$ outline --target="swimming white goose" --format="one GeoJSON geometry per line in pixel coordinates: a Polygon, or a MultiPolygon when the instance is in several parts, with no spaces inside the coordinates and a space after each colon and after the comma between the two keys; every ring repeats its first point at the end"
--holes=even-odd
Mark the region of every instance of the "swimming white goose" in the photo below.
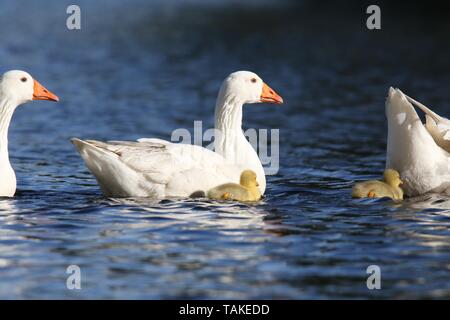
{"type": "Polygon", "coordinates": [[[420,195],[427,192],[450,193],[450,137],[448,133],[450,129],[450,121],[438,115],[420,103],[402,93],[399,89],[390,88],[386,104],[386,114],[388,122],[388,134],[386,168],[393,168],[399,172],[404,183],[402,187],[406,194],[410,196],[420,195]],[[426,113],[426,126],[422,122],[411,103],[411,102],[426,113]]]}
{"type": "Polygon", "coordinates": [[[15,173],[11,166],[9,159],[8,146],[8,131],[10,122],[15,109],[20,105],[33,100],[42,100],[59,101],[58,97],[49,91],[31,77],[31,75],[23,71],[14,70],[4,73],[0,80],[0,197],[13,197],[16,191],[16,178],[15,173]]]}
{"type": "Polygon", "coordinates": [[[262,81],[260,77],[254,73],[247,71],[239,71],[229,75],[223,82],[217,99],[215,113],[215,152],[199,146],[175,143],[159,139],[140,139],[136,142],[112,141],[106,143],[97,141],[89,140],[84,141],[76,138],[72,140],[89,169],[96,178],[104,195],[114,197],[154,197],[158,198],[173,197],[187,197],[196,192],[202,191],[206,193],[210,189],[221,184],[231,182],[239,183],[240,173],[247,168],[256,172],[262,195],[265,191],[266,181],[264,171],[258,155],[244,136],[242,129],[242,110],[243,104],[264,102],[281,104],[283,100],[278,94],[262,81]]]}

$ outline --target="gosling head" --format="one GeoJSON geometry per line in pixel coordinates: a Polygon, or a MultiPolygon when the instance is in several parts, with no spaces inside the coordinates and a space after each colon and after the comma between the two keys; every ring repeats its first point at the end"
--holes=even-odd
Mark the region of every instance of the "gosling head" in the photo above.
{"type": "Polygon", "coordinates": [[[0,79],[0,98],[5,98],[13,102],[18,105],[34,100],[42,100],[59,101],[59,98],[48,90],[37,81],[33,79],[29,73],[18,70],[12,70],[3,74],[0,79]]]}
{"type": "Polygon", "coordinates": [[[404,182],[400,179],[400,175],[398,171],[391,169],[386,169],[384,172],[384,181],[388,184],[393,187],[398,187],[404,182]]]}
{"type": "Polygon", "coordinates": [[[245,170],[241,173],[240,180],[240,184],[245,187],[250,188],[258,187],[259,185],[259,183],[257,181],[257,176],[255,172],[251,170],[245,170]]]}
{"type": "Polygon", "coordinates": [[[242,103],[248,103],[248,104],[265,102],[266,103],[280,104],[283,103],[283,99],[256,74],[249,71],[239,71],[232,73],[224,80],[219,93],[219,101],[230,97],[242,103]]]}

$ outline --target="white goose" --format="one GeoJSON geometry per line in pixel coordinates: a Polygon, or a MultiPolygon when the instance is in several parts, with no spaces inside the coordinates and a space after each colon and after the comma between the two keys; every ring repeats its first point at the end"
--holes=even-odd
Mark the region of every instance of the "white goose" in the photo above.
{"type": "Polygon", "coordinates": [[[407,195],[412,196],[419,195],[427,192],[450,193],[450,133],[450,121],[438,115],[425,106],[404,94],[398,89],[390,88],[386,104],[386,114],[388,122],[388,134],[386,168],[393,168],[399,172],[404,183],[402,187],[407,195]],[[411,103],[412,103],[426,113],[426,122],[424,126],[411,103]]]}
{"type": "Polygon", "coordinates": [[[0,197],[13,197],[16,191],[16,178],[15,173],[11,166],[9,159],[8,146],[8,130],[13,113],[18,106],[32,100],[42,100],[59,101],[58,97],[46,89],[27,73],[23,71],[14,70],[4,73],[0,80],[0,197]]]}
{"type": "Polygon", "coordinates": [[[154,197],[158,198],[173,197],[187,197],[196,192],[200,191],[204,192],[220,184],[232,182],[238,183],[242,171],[248,169],[256,171],[262,195],[265,191],[266,181],[264,171],[258,155],[244,136],[242,129],[242,110],[243,104],[264,102],[281,104],[283,99],[268,86],[254,73],[246,71],[239,71],[229,75],[224,81],[217,98],[215,114],[215,152],[199,146],[183,144],[157,139],[140,139],[136,142],[111,141],[107,143],[89,140],[84,141],[76,138],[72,140],[89,169],[96,178],[104,195],[114,197],[154,197]]]}

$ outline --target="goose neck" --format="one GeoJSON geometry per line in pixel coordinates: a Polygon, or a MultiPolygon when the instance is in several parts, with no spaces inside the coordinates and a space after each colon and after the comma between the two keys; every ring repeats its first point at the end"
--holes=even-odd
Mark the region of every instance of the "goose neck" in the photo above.
{"type": "Polygon", "coordinates": [[[242,108],[243,104],[239,99],[229,96],[222,99],[219,98],[216,105],[215,116],[215,127],[218,136],[215,141],[216,151],[223,154],[227,147],[237,146],[242,138],[245,139],[242,129],[242,108]]]}
{"type": "Polygon", "coordinates": [[[15,105],[8,100],[9,99],[0,98],[0,158],[8,157],[8,132],[10,123],[15,109],[15,105]]]}
{"type": "Polygon", "coordinates": [[[215,123],[216,129],[231,131],[232,130],[237,131],[241,131],[242,123],[242,108],[243,104],[240,100],[235,97],[231,96],[227,96],[223,98],[219,97],[216,104],[215,117],[215,123]]]}

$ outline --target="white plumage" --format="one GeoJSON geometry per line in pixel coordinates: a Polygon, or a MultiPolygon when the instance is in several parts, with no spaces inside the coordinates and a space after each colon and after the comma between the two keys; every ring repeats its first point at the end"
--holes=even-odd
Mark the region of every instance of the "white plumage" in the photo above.
{"type": "Polygon", "coordinates": [[[31,77],[31,75],[23,71],[16,70],[12,70],[3,74],[0,80],[0,197],[13,197],[16,191],[16,175],[9,161],[8,142],[8,136],[9,126],[14,112],[18,106],[33,100],[46,100],[57,101],[60,99],[45,88],[38,82],[31,77]]]}
{"type": "Polygon", "coordinates": [[[413,196],[429,192],[450,193],[450,155],[448,151],[448,141],[447,132],[450,128],[450,122],[416,101],[408,97],[398,89],[390,88],[386,104],[386,114],[388,121],[388,134],[386,168],[392,168],[399,172],[404,183],[402,187],[407,195],[413,196]],[[411,101],[426,113],[426,126],[421,121],[410,101],[411,101]]]}
{"type": "Polygon", "coordinates": [[[282,103],[282,99],[255,74],[247,71],[234,72],[226,78],[222,86],[217,100],[215,126],[216,130],[215,147],[215,152],[199,146],[174,143],[159,139],[141,139],[136,142],[116,141],[104,142],[89,140],[84,141],[76,138],[72,140],[89,169],[95,176],[103,193],[107,196],[118,197],[187,197],[198,191],[206,193],[209,189],[224,183],[233,182],[238,183],[241,172],[246,169],[256,171],[262,194],[265,189],[265,177],[262,165],[257,154],[245,137],[242,130],[242,106],[246,103],[268,102],[273,103],[282,103]]]}

